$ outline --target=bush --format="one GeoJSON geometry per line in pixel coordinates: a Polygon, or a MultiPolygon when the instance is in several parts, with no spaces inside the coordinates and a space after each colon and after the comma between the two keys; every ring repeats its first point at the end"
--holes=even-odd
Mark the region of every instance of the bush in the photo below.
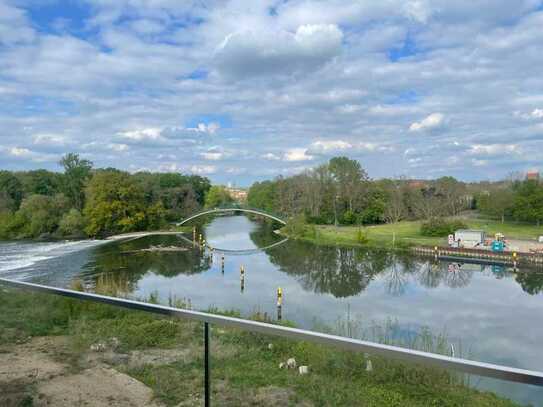
{"type": "Polygon", "coordinates": [[[59,232],[64,236],[80,236],[84,235],[84,223],[83,218],[80,212],[76,209],[72,208],[68,213],[64,214],[59,224],[59,232]]]}
{"type": "Polygon", "coordinates": [[[304,237],[315,238],[316,236],[316,229],[314,225],[308,225],[305,216],[302,214],[295,216],[289,220],[287,224],[284,228],[285,233],[290,237],[295,238],[300,238],[304,237]]]}
{"type": "Polygon", "coordinates": [[[421,224],[420,231],[421,235],[431,237],[441,237],[446,236],[453,233],[459,229],[463,229],[467,228],[466,224],[459,220],[448,221],[444,219],[440,218],[432,218],[427,221],[421,224]]]}

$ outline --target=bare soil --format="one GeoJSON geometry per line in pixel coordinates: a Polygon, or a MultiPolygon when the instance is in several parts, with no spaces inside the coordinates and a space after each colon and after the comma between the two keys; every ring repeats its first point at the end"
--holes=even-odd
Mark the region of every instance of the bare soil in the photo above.
{"type": "Polygon", "coordinates": [[[160,406],[161,404],[153,400],[153,393],[150,388],[131,377],[116,370],[99,359],[86,356],[74,364],[69,354],[65,337],[30,338],[27,343],[0,347],[0,406],[6,407],[25,406],[93,406],[113,406],[117,407],[140,406],[160,406]]]}

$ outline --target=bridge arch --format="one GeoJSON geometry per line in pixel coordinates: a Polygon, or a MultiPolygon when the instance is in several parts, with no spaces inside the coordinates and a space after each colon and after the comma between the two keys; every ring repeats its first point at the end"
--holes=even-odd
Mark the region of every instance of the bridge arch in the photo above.
{"type": "Polygon", "coordinates": [[[274,220],[281,224],[286,225],[286,221],[280,218],[279,217],[258,209],[237,207],[230,207],[228,208],[216,208],[204,210],[182,220],[181,222],[177,223],[177,226],[180,226],[192,220],[204,215],[216,213],[232,212],[236,211],[255,214],[263,216],[274,220]]]}

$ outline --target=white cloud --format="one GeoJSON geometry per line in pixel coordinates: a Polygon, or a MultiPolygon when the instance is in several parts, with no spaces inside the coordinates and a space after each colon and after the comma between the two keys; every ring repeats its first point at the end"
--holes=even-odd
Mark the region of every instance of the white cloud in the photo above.
{"type": "Polygon", "coordinates": [[[325,154],[331,152],[335,152],[350,149],[353,147],[351,143],[341,140],[319,140],[312,143],[309,150],[313,153],[318,154],[325,154]]]}
{"type": "Polygon", "coordinates": [[[214,161],[221,160],[224,156],[225,155],[221,152],[205,152],[200,155],[206,160],[210,160],[214,161]]]}
{"type": "Polygon", "coordinates": [[[161,134],[163,130],[162,128],[144,128],[144,129],[128,131],[117,133],[123,138],[136,141],[149,140],[158,140],[162,138],[161,134]]]}
{"type": "Polygon", "coordinates": [[[543,109],[534,109],[531,113],[531,117],[534,118],[539,119],[543,118],[543,109]]]}
{"type": "Polygon", "coordinates": [[[33,136],[33,143],[39,145],[64,145],[66,141],[66,138],[62,135],[57,134],[41,133],[42,134],[37,134],[33,136]]]}
{"type": "Polygon", "coordinates": [[[108,146],[108,148],[114,151],[119,152],[127,151],[129,148],[130,147],[126,144],[118,143],[110,143],[108,146]]]}
{"type": "Polygon", "coordinates": [[[279,160],[282,158],[278,155],[273,153],[266,153],[262,155],[261,154],[261,158],[268,160],[277,161],[275,160],[279,160]]]}
{"type": "Polygon", "coordinates": [[[489,144],[485,145],[479,144],[474,144],[476,145],[471,145],[467,153],[471,155],[475,155],[494,156],[504,154],[515,154],[520,153],[519,145],[513,144],[489,144]]]}
{"type": "Polygon", "coordinates": [[[317,69],[340,53],[343,34],[337,26],[332,24],[306,24],[298,27],[295,33],[283,30],[266,30],[261,28],[234,32],[227,35],[217,49],[215,53],[216,66],[219,71],[231,77],[240,78],[251,76],[281,74],[306,73],[317,69]]]}
{"type": "Polygon", "coordinates": [[[200,175],[208,175],[213,174],[217,172],[217,167],[212,165],[194,165],[189,167],[190,172],[200,175]]]}
{"type": "Polygon", "coordinates": [[[409,130],[412,131],[418,131],[434,129],[439,127],[443,124],[444,120],[444,115],[441,113],[432,113],[421,121],[419,122],[414,122],[410,125],[409,130]]]}
{"type": "Polygon", "coordinates": [[[16,157],[28,157],[32,155],[32,153],[29,149],[25,148],[15,147],[13,147],[9,149],[9,154],[16,157]]]}
{"type": "Polygon", "coordinates": [[[208,124],[204,123],[199,123],[196,127],[192,128],[187,128],[187,130],[192,131],[199,133],[204,133],[212,135],[216,133],[220,128],[220,124],[213,122],[212,122],[208,124]]]}
{"type": "Polygon", "coordinates": [[[283,160],[291,162],[304,161],[312,160],[314,157],[310,155],[308,155],[308,149],[304,148],[291,148],[286,151],[283,156],[283,160]]]}

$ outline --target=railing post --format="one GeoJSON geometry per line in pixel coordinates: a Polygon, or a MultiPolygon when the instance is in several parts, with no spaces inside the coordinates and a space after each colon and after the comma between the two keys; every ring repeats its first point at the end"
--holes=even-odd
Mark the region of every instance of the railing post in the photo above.
{"type": "Polygon", "coordinates": [[[209,323],[204,321],[204,383],[204,396],[205,404],[204,402],[205,407],[210,407],[210,359],[209,355],[210,349],[210,345],[209,340],[210,342],[209,323]]]}

